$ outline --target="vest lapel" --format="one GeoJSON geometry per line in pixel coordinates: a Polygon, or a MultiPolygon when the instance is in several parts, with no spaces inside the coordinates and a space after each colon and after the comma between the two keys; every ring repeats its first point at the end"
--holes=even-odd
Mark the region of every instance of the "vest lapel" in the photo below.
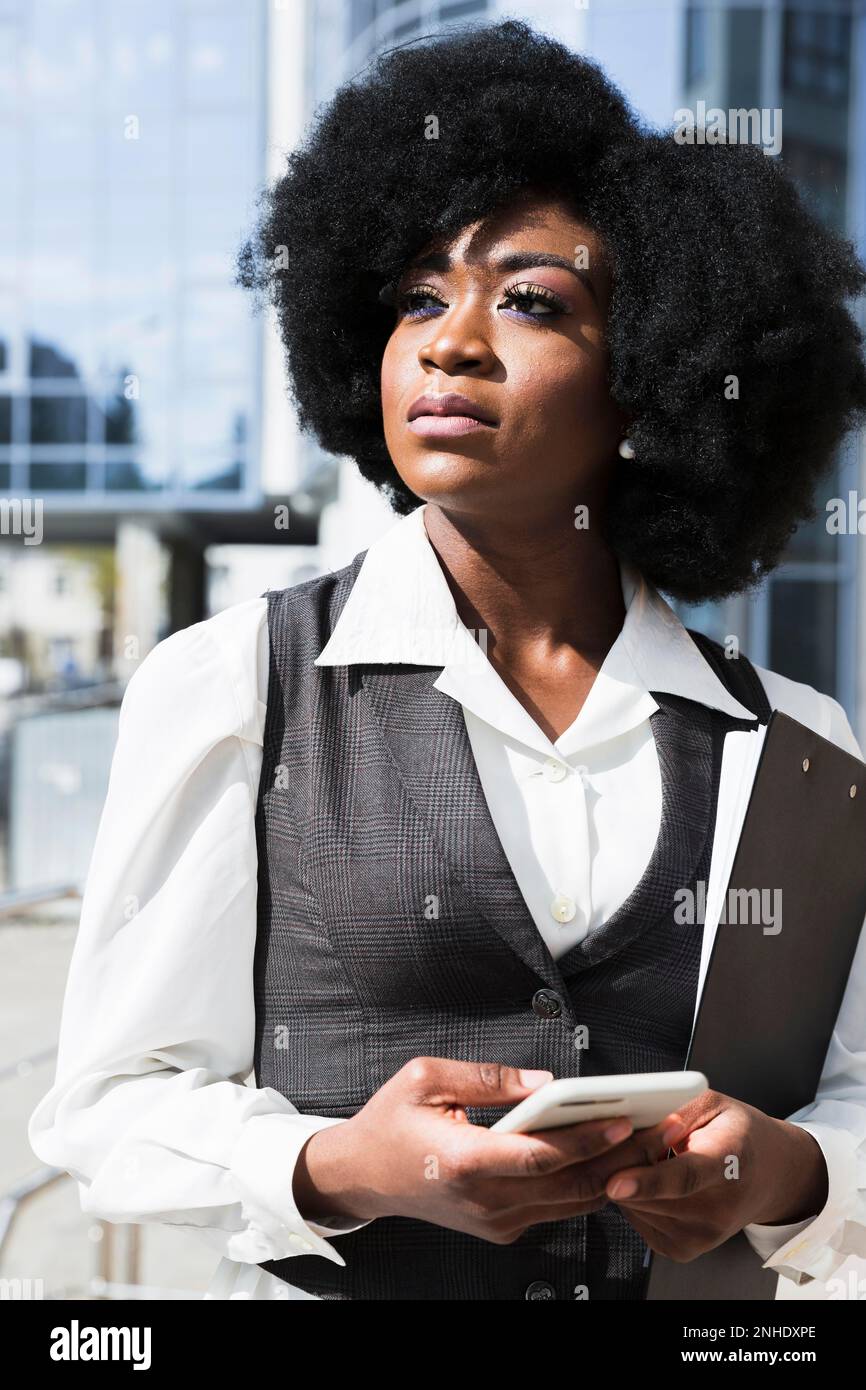
{"type": "Polygon", "coordinates": [[[662,807],[659,833],[646,869],[637,884],[614,913],[557,961],[565,977],[609,958],[652,927],[664,915],[670,915],[677,905],[677,890],[691,889],[704,847],[713,829],[715,766],[721,756],[720,741],[714,749],[714,734],[719,741],[724,735],[715,720],[723,717],[702,705],[668,693],[655,691],[652,695],[660,707],[649,717],[660,764],[662,791],[662,807]]]}
{"type": "Polygon", "coordinates": [[[480,914],[543,985],[558,992],[566,1005],[568,997],[564,978],[539,933],[514,876],[493,823],[479,777],[460,705],[433,685],[442,667],[356,665],[364,692],[408,794],[436,844],[480,914]]]}
{"type": "Polygon", "coordinates": [[[568,977],[619,952],[676,906],[676,891],[690,887],[714,823],[716,789],[723,742],[728,729],[748,727],[742,722],[667,692],[652,692],[660,708],[650,717],[660,762],[663,804],[659,836],[643,876],[613,915],[557,960],[553,958],[526,905],[491,818],[459,704],[433,685],[442,667],[366,665],[354,668],[407,792],[436,843],[479,912],[543,985],[555,991],[569,1010],[568,977]]]}

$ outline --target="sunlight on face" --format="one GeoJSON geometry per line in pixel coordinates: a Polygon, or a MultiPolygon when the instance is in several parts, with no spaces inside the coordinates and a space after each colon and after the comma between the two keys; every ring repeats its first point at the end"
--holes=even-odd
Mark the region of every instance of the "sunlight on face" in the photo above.
{"type": "Polygon", "coordinates": [[[530,194],[463,230],[449,244],[428,248],[406,267],[395,289],[395,325],[383,356],[381,376],[383,423],[387,447],[400,476],[418,497],[460,510],[496,513],[517,507],[534,511],[591,500],[606,486],[622,424],[608,390],[605,332],[611,284],[603,246],[597,234],[559,202],[530,194]],[[430,414],[437,406],[414,405],[423,396],[442,397],[450,392],[465,398],[462,408],[479,416],[430,414]]]}

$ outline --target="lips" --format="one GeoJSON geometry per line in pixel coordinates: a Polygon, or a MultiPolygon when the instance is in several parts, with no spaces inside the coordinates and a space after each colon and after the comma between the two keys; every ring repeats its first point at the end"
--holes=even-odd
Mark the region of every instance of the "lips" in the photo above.
{"type": "Polygon", "coordinates": [[[448,393],[440,395],[423,395],[414,402],[408,411],[407,418],[409,423],[424,417],[434,417],[443,418],[456,417],[495,427],[496,422],[491,413],[477,403],[462,395],[455,393],[448,393]]]}

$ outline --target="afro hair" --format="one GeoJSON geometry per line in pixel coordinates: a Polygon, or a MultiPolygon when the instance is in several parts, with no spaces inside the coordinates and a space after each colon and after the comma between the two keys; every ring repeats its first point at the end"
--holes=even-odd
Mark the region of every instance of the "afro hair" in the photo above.
{"type": "Polygon", "coordinates": [[[866,415],[866,380],[860,331],[845,302],[866,287],[866,273],[851,245],[812,216],[775,159],[751,145],[682,143],[643,124],[598,66],[521,21],[509,20],[402,46],[380,55],[318,112],[301,146],[288,155],[285,172],[260,194],[259,218],[237,254],[237,281],[275,309],[299,423],[330,453],[350,457],[402,515],[421,503],[400,478],[385,447],[380,390],[381,360],[395,320],[379,294],[429,242],[446,240],[529,187],[563,200],[601,235],[610,258],[613,286],[607,333],[610,395],[626,414],[636,457],[616,462],[605,522],[608,543],[661,590],[691,603],[715,599],[753,587],[777,564],[796,525],[815,515],[814,490],[843,437],[866,415]],[[434,116],[437,138],[425,138],[434,116]]]}

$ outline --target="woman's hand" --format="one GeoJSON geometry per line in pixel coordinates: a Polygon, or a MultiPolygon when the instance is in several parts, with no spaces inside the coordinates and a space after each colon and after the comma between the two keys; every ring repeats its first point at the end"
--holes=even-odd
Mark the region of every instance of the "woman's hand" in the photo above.
{"type": "Polygon", "coordinates": [[[804,1130],[718,1092],[707,1091],[677,1111],[687,1123],[690,1131],[674,1145],[676,1158],[650,1167],[623,1167],[611,1175],[605,1189],[653,1250],[678,1262],[686,1262],[715,1247],[749,1224],[785,1225],[817,1216],[827,1201],[828,1179],[824,1155],[814,1138],[804,1130]],[[627,1194],[622,1184],[635,1183],[634,1192],[627,1194]]]}
{"type": "MultiPolygon", "coordinates": [[[[408,1062],[350,1120],[318,1130],[305,1145],[295,1169],[292,1189],[299,1212],[307,1219],[330,1217],[359,1221],[394,1215],[412,1217],[501,1244],[513,1243],[530,1225],[582,1215],[606,1206],[605,1180],[613,1173],[638,1164],[654,1164],[665,1156],[672,1141],[667,1121],[632,1135],[629,1121],[590,1121],[533,1134],[500,1134],[468,1121],[464,1106],[509,1106],[552,1078],[551,1072],[523,1072],[508,1066],[423,1057],[408,1062]]],[[[680,1124],[673,1138],[684,1133],[680,1124]]]]}

